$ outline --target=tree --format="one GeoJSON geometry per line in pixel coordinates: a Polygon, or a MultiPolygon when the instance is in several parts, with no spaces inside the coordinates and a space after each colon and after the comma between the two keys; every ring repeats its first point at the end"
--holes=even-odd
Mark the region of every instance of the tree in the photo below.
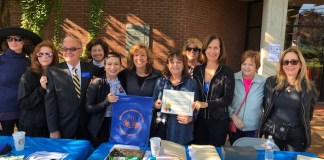
{"type": "Polygon", "coordinates": [[[0,2],[0,18],[1,16],[0,21],[0,28],[10,27],[10,13],[9,11],[10,5],[8,0],[3,0],[1,1],[0,2]]]}

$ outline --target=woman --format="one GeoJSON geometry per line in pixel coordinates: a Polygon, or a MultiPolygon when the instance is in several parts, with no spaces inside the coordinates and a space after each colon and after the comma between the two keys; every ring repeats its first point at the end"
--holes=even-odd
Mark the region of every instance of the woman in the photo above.
{"type": "Polygon", "coordinates": [[[88,55],[88,58],[92,60],[90,62],[92,63],[99,68],[99,75],[100,75],[104,76],[105,74],[104,59],[107,55],[109,50],[109,47],[107,43],[101,39],[99,38],[94,38],[96,39],[92,39],[86,46],[87,51],[88,55]]]}
{"type": "Polygon", "coordinates": [[[193,73],[193,69],[198,65],[202,64],[205,60],[205,58],[201,52],[202,44],[200,40],[196,38],[189,38],[185,43],[183,47],[182,54],[187,57],[188,60],[189,72],[191,75],[192,77],[193,73]]]}
{"type": "MultiPolygon", "coordinates": [[[[163,89],[177,90],[182,91],[191,92],[195,92],[197,98],[197,84],[195,80],[191,78],[190,73],[189,75],[188,69],[187,60],[185,56],[179,53],[170,53],[167,59],[167,63],[163,71],[163,76],[158,79],[156,84],[154,88],[154,92],[153,96],[156,101],[154,105],[156,109],[160,110],[162,105],[161,96],[162,98],[163,89]]],[[[170,141],[184,145],[188,145],[193,139],[193,126],[195,117],[197,112],[192,116],[170,114],[166,115],[166,140],[170,141]]]]}
{"type": "Polygon", "coordinates": [[[19,84],[18,91],[18,103],[20,107],[21,111],[19,122],[19,131],[26,131],[26,136],[37,137],[48,137],[49,135],[46,120],[45,107],[44,100],[46,92],[47,79],[44,75],[47,68],[53,65],[58,64],[59,58],[57,50],[55,48],[54,44],[49,41],[44,41],[37,45],[34,50],[31,56],[31,67],[23,74],[19,84]]]}
{"type": "Polygon", "coordinates": [[[117,95],[124,95],[126,94],[117,76],[121,69],[121,57],[118,53],[110,52],[104,60],[105,64],[105,76],[95,79],[89,86],[87,92],[87,100],[86,109],[90,116],[90,120],[88,126],[88,128],[91,134],[91,138],[93,146],[97,148],[100,144],[109,140],[111,119],[111,104],[119,100],[117,95]]]}
{"type": "Polygon", "coordinates": [[[258,133],[259,123],[261,118],[263,97],[264,93],[264,86],[266,78],[257,74],[257,71],[260,66],[260,52],[249,50],[244,52],[241,58],[241,71],[234,74],[235,80],[235,87],[233,100],[232,104],[228,107],[229,115],[233,121],[237,129],[235,133],[229,131],[229,135],[230,143],[232,144],[238,139],[242,137],[258,137],[258,133]]]}
{"type": "Polygon", "coordinates": [[[0,125],[2,129],[0,131],[0,135],[11,136],[14,130],[15,124],[18,128],[19,123],[18,121],[20,114],[20,110],[17,101],[18,89],[19,81],[22,75],[30,64],[30,60],[25,56],[30,54],[33,50],[36,45],[41,42],[41,38],[37,35],[31,31],[20,28],[14,27],[4,28],[0,29],[0,40],[2,47],[3,54],[0,54],[0,105],[0,125]]]}
{"type": "Polygon", "coordinates": [[[303,152],[310,146],[311,140],[311,133],[310,122],[313,116],[313,112],[316,101],[317,91],[315,85],[307,78],[307,68],[305,60],[300,50],[296,47],[290,47],[282,53],[277,68],[278,75],[267,78],[265,85],[265,92],[263,104],[264,112],[261,121],[261,131],[266,135],[264,136],[272,135],[277,146],[284,151],[288,150],[291,151],[303,152]]]}
{"type": "Polygon", "coordinates": [[[223,64],[226,56],[225,51],[224,43],[221,38],[215,35],[208,35],[205,39],[202,46],[202,52],[207,59],[205,63],[201,65],[195,67],[193,76],[197,80],[198,84],[198,89],[199,99],[193,105],[193,107],[200,111],[197,119],[195,122],[194,135],[195,133],[195,144],[210,144],[219,147],[225,144],[225,141],[227,136],[228,124],[229,120],[228,111],[227,107],[232,103],[234,92],[234,87],[235,83],[233,70],[223,64]]]}
{"type": "Polygon", "coordinates": [[[142,44],[136,44],[131,47],[131,48],[128,55],[127,64],[127,68],[120,72],[119,77],[120,80],[128,95],[132,95],[145,96],[151,97],[153,94],[154,84],[155,86],[156,81],[160,76],[160,72],[157,70],[153,68],[153,61],[152,54],[149,48],[146,46],[142,44]]]}

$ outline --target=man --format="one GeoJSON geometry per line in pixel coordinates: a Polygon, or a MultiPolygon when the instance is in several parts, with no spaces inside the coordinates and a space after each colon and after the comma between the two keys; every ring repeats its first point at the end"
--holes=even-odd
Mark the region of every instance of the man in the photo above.
{"type": "Polygon", "coordinates": [[[61,51],[65,61],[48,69],[46,75],[48,82],[47,93],[45,97],[45,107],[48,126],[50,134],[50,138],[66,138],[89,139],[89,133],[87,129],[88,119],[88,115],[85,110],[86,98],[86,91],[89,84],[94,75],[97,75],[98,68],[91,64],[90,63],[80,62],[80,57],[82,53],[82,44],[80,40],[73,36],[67,36],[63,41],[61,51]]]}

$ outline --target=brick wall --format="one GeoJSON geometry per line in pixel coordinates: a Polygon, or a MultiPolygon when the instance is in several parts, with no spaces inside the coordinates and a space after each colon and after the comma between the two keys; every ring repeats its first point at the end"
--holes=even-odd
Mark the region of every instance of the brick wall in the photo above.
{"type": "MultiPolygon", "coordinates": [[[[209,34],[217,34],[224,38],[227,54],[227,64],[236,71],[241,67],[238,62],[241,54],[244,50],[247,6],[247,3],[234,0],[175,0],[166,0],[162,1],[154,0],[106,0],[104,3],[104,10],[103,23],[105,24],[101,31],[100,35],[106,39],[111,49],[126,56],[126,34],[125,27],[127,23],[138,24],[148,24],[151,28],[150,44],[156,59],[155,63],[157,68],[161,69],[169,49],[181,50],[185,40],[192,37],[197,37],[202,41],[209,34]]],[[[84,45],[88,42],[88,21],[89,15],[88,0],[63,0],[62,11],[62,19],[64,22],[62,25],[64,32],[72,33],[81,38],[84,45]]],[[[11,21],[12,25],[19,25],[21,10],[17,0],[11,0],[11,6],[14,8],[11,11],[11,21]]],[[[45,31],[43,37],[46,39],[53,39],[55,10],[51,10],[50,17],[45,27],[45,31]]]]}

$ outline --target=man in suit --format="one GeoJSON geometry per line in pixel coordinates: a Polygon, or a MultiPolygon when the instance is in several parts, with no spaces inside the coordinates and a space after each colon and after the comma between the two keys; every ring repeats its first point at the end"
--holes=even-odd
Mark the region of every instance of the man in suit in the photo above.
{"type": "Polygon", "coordinates": [[[47,93],[45,97],[45,107],[48,126],[50,134],[50,138],[66,138],[89,139],[89,133],[87,129],[88,119],[88,115],[85,110],[86,98],[86,90],[92,78],[98,74],[98,68],[89,63],[79,61],[82,53],[82,42],[76,37],[72,36],[68,36],[64,38],[62,45],[61,52],[65,61],[48,69],[46,72],[46,76],[48,81],[47,93]]]}

